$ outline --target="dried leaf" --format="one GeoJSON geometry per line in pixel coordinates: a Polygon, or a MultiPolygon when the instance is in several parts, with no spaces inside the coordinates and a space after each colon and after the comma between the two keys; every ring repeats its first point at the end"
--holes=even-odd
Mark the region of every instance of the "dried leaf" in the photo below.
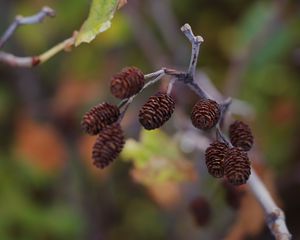
{"type": "Polygon", "coordinates": [[[23,116],[19,116],[19,122],[17,122],[16,151],[19,156],[26,161],[34,166],[39,168],[47,172],[53,172],[53,170],[59,170],[64,164],[67,158],[67,154],[64,145],[64,143],[56,129],[47,123],[40,123],[35,121],[26,115],[21,115],[23,116]]]}

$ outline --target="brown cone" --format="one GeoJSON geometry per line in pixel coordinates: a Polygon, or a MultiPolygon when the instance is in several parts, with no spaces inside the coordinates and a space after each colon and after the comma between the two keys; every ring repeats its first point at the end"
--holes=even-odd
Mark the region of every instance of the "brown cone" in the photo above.
{"type": "Polygon", "coordinates": [[[205,154],[205,158],[208,171],[211,175],[217,178],[220,178],[224,176],[224,159],[226,155],[227,149],[228,151],[228,146],[224,143],[217,141],[214,142],[209,145],[211,146],[206,149],[205,154]]]}
{"type": "Polygon", "coordinates": [[[103,168],[109,165],[119,154],[122,150],[125,142],[123,132],[120,125],[118,124],[112,124],[114,125],[107,126],[99,135],[93,147],[92,156],[94,161],[93,163],[96,167],[101,168],[103,168]]]}
{"type": "Polygon", "coordinates": [[[211,208],[209,202],[204,198],[202,197],[198,197],[194,199],[190,202],[189,209],[198,226],[205,226],[209,221],[211,217],[211,208]]]}
{"type": "Polygon", "coordinates": [[[161,92],[159,92],[153,96],[152,95],[139,111],[139,120],[141,124],[142,125],[143,125],[145,129],[150,130],[158,128],[162,126],[165,122],[169,120],[174,110],[175,106],[175,102],[173,98],[165,93],[161,92]]]}
{"type": "Polygon", "coordinates": [[[249,126],[243,122],[239,121],[235,121],[234,123],[230,125],[229,130],[229,134],[231,142],[235,147],[239,147],[245,151],[249,151],[252,147],[253,143],[253,136],[251,130],[249,126]]]}
{"type": "Polygon", "coordinates": [[[135,67],[128,67],[123,69],[120,73],[115,74],[112,78],[110,87],[112,95],[120,99],[123,99],[128,98],[134,95],[140,91],[144,85],[144,75],[141,70],[135,67]]]}
{"type": "Polygon", "coordinates": [[[82,129],[87,133],[91,135],[95,135],[99,133],[102,129],[118,120],[120,114],[119,109],[116,105],[109,104],[105,102],[104,102],[90,109],[84,116],[81,123],[82,129]]]}
{"type": "Polygon", "coordinates": [[[228,148],[224,161],[224,173],[227,179],[230,183],[234,185],[238,185],[245,184],[250,176],[251,172],[250,162],[248,158],[247,153],[238,148],[234,147],[229,149],[228,148]]]}
{"type": "Polygon", "coordinates": [[[195,127],[203,130],[207,130],[210,129],[216,125],[219,119],[220,115],[220,109],[218,103],[210,99],[200,99],[195,105],[192,110],[191,117],[192,122],[195,127]]]}

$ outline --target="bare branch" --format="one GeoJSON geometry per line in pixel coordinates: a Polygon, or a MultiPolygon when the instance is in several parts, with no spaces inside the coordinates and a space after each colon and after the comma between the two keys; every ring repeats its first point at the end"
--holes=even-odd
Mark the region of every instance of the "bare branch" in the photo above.
{"type": "Polygon", "coordinates": [[[258,201],[261,205],[265,212],[266,218],[267,223],[269,228],[274,236],[276,240],[288,240],[292,238],[292,237],[286,225],[284,212],[278,207],[272,198],[270,194],[260,179],[257,175],[253,168],[252,167],[250,178],[248,181],[248,185],[258,201]]]}
{"type": "Polygon", "coordinates": [[[196,70],[196,66],[197,64],[200,47],[201,43],[205,40],[200,36],[194,36],[194,35],[191,28],[189,24],[185,24],[185,25],[181,27],[181,30],[189,40],[191,42],[192,46],[192,51],[190,63],[188,71],[189,75],[193,77],[194,78],[196,70]]]}
{"type": "Polygon", "coordinates": [[[201,98],[203,98],[208,99],[209,97],[207,93],[201,88],[200,88],[198,84],[193,81],[186,84],[201,98]]]}
{"type": "MultiPolygon", "coordinates": [[[[119,122],[124,116],[125,112],[126,112],[129,105],[131,104],[135,97],[139,94],[145,89],[151,85],[162,79],[163,76],[165,76],[165,74],[166,73],[162,72],[152,80],[148,81],[138,93],[134,95],[129,98],[123,100],[119,103],[118,107],[120,108],[124,107],[124,110],[123,110],[119,119],[119,122]]],[[[158,71],[147,75],[155,74],[163,70],[160,70],[158,71]]]]}
{"type": "Polygon", "coordinates": [[[38,23],[42,22],[45,17],[54,17],[55,15],[55,11],[52,9],[46,6],[45,5],[37,14],[30,16],[26,17],[20,16],[16,16],[15,20],[14,21],[8,28],[0,39],[0,47],[1,49],[4,45],[9,39],[20,25],[29,25],[38,23]]]}
{"type": "Polygon", "coordinates": [[[169,82],[167,92],[168,95],[170,95],[173,88],[174,84],[176,80],[176,78],[172,78],[169,82]]]}
{"type": "Polygon", "coordinates": [[[232,100],[229,96],[229,98],[227,98],[224,102],[220,104],[221,113],[219,121],[219,126],[222,127],[226,116],[226,112],[227,113],[230,106],[232,102],[232,100]]]}
{"type": "Polygon", "coordinates": [[[165,70],[163,69],[159,69],[161,70],[155,71],[155,72],[144,75],[144,78],[147,79],[155,78],[164,73],[165,73],[165,70]]]}
{"type": "Polygon", "coordinates": [[[56,45],[50,49],[40,55],[36,56],[22,57],[16,56],[12,54],[4,52],[0,52],[0,62],[2,62],[14,67],[33,67],[41,64],[45,62],[61,51],[65,50],[66,51],[70,50],[70,49],[74,44],[77,32],[74,32],[73,36],[56,45]]]}
{"type": "MultiPolygon", "coordinates": [[[[58,53],[63,50],[69,51],[74,44],[74,42],[77,34],[76,30],[73,34],[73,36],[56,45],[42,54],[35,56],[29,56],[23,57],[17,56],[13,54],[2,51],[0,51],[0,61],[11,66],[16,67],[33,67],[45,62],[58,53]]],[[[42,22],[45,17],[55,17],[55,11],[51,8],[44,6],[41,11],[36,14],[32,16],[27,17],[17,16],[14,21],[9,27],[3,35],[0,40],[0,48],[6,43],[16,30],[19,26],[23,25],[34,24],[42,22]]]]}

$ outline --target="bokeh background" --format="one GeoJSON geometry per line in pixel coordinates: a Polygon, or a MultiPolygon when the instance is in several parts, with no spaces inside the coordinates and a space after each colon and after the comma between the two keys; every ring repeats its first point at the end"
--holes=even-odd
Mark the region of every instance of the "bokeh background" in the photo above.
{"type": "MultiPolygon", "coordinates": [[[[250,154],[253,164],[276,200],[286,213],[288,227],[296,239],[300,239],[299,213],[300,185],[300,123],[300,6],[299,1],[207,0],[128,0],[128,4],[116,13],[110,29],[97,37],[91,44],[84,44],[68,53],[61,53],[41,66],[31,69],[17,69],[0,63],[0,239],[45,239],[49,240],[82,239],[131,239],[273,239],[265,225],[262,211],[246,187],[239,188],[243,195],[235,194],[235,204],[228,203],[228,191],[219,180],[209,176],[203,162],[203,150],[208,138],[189,126],[188,115],[197,97],[183,85],[177,84],[173,91],[177,101],[177,112],[161,131],[149,132],[142,131],[137,118],[138,110],[148,97],[160,88],[165,88],[168,79],[146,90],[131,106],[122,124],[129,141],[121,157],[105,170],[96,169],[92,164],[91,151],[95,138],[85,135],[80,129],[81,116],[92,106],[102,101],[119,102],[109,94],[109,78],[124,67],[134,65],[140,67],[146,74],[165,66],[184,70],[189,63],[190,45],[180,31],[180,26],[188,22],[196,34],[201,34],[205,40],[201,48],[199,63],[199,77],[208,88],[212,82],[220,92],[235,99],[231,110],[251,125],[255,135],[255,148],[250,154]],[[210,217],[207,221],[197,222],[190,204],[199,195],[209,201],[210,217]]],[[[55,9],[58,15],[53,19],[46,19],[42,24],[20,27],[3,50],[23,56],[38,54],[70,36],[74,30],[79,29],[89,11],[89,0],[60,1],[18,0],[0,0],[0,33],[4,32],[16,14],[30,15],[40,10],[42,6],[47,5],[55,9]]]]}

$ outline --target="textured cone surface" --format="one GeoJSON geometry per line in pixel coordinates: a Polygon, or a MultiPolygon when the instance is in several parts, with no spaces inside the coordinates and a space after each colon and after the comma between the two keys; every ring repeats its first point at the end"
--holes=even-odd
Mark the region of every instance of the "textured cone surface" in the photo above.
{"type": "Polygon", "coordinates": [[[203,130],[207,130],[210,129],[216,125],[219,119],[220,115],[220,109],[218,103],[210,99],[200,99],[195,105],[192,110],[191,117],[192,122],[195,127],[203,130]]]}
{"type": "Polygon", "coordinates": [[[227,149],[228,151],[228,146],[224,143],[218,141],[214,141],[206,150],[205,153],[205,158],[208,171],[211,175],[217,178],[220,178],[224,176],[224,159],[226,155],[227,149]]]}
{"type": "Polygon", "coordinates": [[[165,93],[161,92],[159,92],[155,95],[150,97],[140,110],[139,113],[139,120],[141,124],[145,129],[150,130],[158,128],[162,126],[165,122],[169,120],[174,110],[175,106],[175,102],[173,98],[165,93]]]}
{"type": "Polygon", "coordinates": [[[95,135],[99,133],[102,129],[118,120],[120,114],[119,109],[117,106],[106,103],[102,103],[90,109],[84,116],[81,123],[82,129],[87,133],[91,135],[95,135]]]}
{"type": "Polygon", "coordinates": [[[161,92],[159,92],[155,95],[150,97],[148,100],[141,109],[139,113],[139,119],[140,123],[144,126],[145,129],[150,130],[161,127],[165,122],[169,120],[172,115],[174,111],[175,106],[175,102],[173,98],[165,93],[161,92]]]}
{"type": "Polygon", "coordinates": [[[239,147],[245,151],[249,151],[251,148],[253,144],[253,136],[250,127],[246,124],[240,121],[235,121],[234,123],[230,125],[229,129],[229,133],[231,142],[235,147],[239,147]]]}
{"type": "Polygon", "coordinates": [[[247,181],[251,173],[250,162],[249,160],[246,152],[240,150],[239,148],[235,147],[231,148],[227,151],[226,156],[224,160],[224,172],[227,179],[230,183],[234,185],[238,185],[245,184],[247,181]]]}
{"type": "Polygon", "coordinates": [[[123,99],[128,98],[134,95],[140,91],[144,85],[144,75],[142,71],[135,67],[129,67],[122,69],[122,71],[121,72],[114,75],[111,80],[111,85],[110,87],[112,95],[120,99],[123,99]]]}
{"type": "Polygon", "coordinates": [[[206,199],[202,197],[198,197],[192,200],[189,206],[189,209],[196,223],[200,226],[205,226],[209,221],[211,217],[211,209],[210,205],[206,199]]]}
{"type": "Polygon", "coordinates": [[[124,145],[124,137],[123,132],[120,125],[118,124],[112,124],[114,125],[107,126],[99,135],[93,147],[92,155],[93,159],[93,163],[96,167],[101,168],[103,168],[109,165],[119,154],[121,152],[124,145]]]}

